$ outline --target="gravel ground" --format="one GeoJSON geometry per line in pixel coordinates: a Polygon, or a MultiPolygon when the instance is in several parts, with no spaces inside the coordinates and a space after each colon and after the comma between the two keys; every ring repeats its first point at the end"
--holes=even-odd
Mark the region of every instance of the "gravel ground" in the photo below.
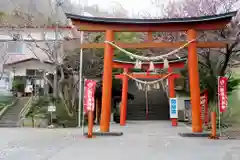
{"type": "Polygon", "coordinates": [[[231,139],[240,140],[240,126],[238,125],[239,126],[234,125],[230,127],[222,130],[222,136],[227,137],[229,139],[231,139]]]}
{"type": "Polygon", "coordinates": [[[42,129],[20,128],[1,128],[0,153],[0,159],[7,160],[75,160],[83,159],[88,160],[137,160],[176,160],[210,160],[214,159],[219,160],[236,160],[240,159],[240,141],[234,140],[211,140],[204,138],[183,138],[178,135],[179,132],[190,132],[189,128],[182,124],[174,128],[171,125],[170,121],[157,121],[149,122],[129,122],[126,127],[121,127],[115,124],[111,126],[111,131],[122,131],[125,135],[118,137],[98,137],[91,139],[87,139],[81,135],[81,130],[76,128],[68,129],[42,129]]]}

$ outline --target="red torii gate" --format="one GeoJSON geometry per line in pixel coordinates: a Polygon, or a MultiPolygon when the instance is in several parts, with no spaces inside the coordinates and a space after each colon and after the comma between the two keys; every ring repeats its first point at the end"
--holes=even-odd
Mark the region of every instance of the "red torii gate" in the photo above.
{"type": "MultiPolygon", "coordinates": [[[[120,125],[124,126],[126,121],[127,110],[128,92],[128,81],[129,77],[125,74],[119,74],[120,75],[115,75],[115,78],[118,79],[122,79],[122,96],[120,114],[120,125]]],[[[175,91],[175,85],[174,81],[176,78],[180,78],[180,75],[175,73],[173,73],[167,77],[168,81],[169,97],[169,98],[173,98],[176,96],[175,91]]],[[[113,67],[116,68],[123,68],[124,72],[125,73],[132,73],[128,70],[134,68],[134,63],[129,62],[119,61],[115,60],[113,63],[113,67]]],[[[160,74],[151,74],[145,73],[147,74],[128,74],[135,78],[157,79],[161,78],[167,75],[166,73],[164,74],[158,75],[160,74]]],[[[183,60],[178,60],[170,61],[169,64],[168,73],[172,73],[174,68],[183,68],[185,63],[185,62],[184,58],[183,60]]],[[[159,69],[163,68],[163,63],[155,63],[154,67],[159,69]]],[[[142,66],[142,68],[147,70],[148,69],[150,64],[148,63],[143,63],[142,66]]],[[[175,126],[177,125],[177,119],[172,119],[172,125],[175,126]]]]}
{"type": "MultiPolygon", "coordinates": [[[[143,43],[115,43],[119,46],[123,48],[178,48],[187,42],[153,42],[152,36],[152,32],[170,32],[187,31],[187,40],[192,41],[188,46],[188,67],[190,84],[192,112],[192,132],[202,132],[202,127],[200,103],[200,91],[199,82],[198,63],[197,48],[225,48],[228,42],[197,42],[197,31],[210,30],[216,30],[225,28],[232,18],[238,12],[232,12],[223,14],[208,16],[185,18],[159,19],[134,19],[114,18],[110,18],[88,17],[70,14],[66,14],[67,17],[71,19],[73,24],[82,31],[95,32],[105,32],[105,40],[109,42],[114,41],[114,32],[147,32],[149,40],[143,43]]],[[[83,44],[79,46],[82,48],[104,48],[104,66],[102,100],[102,110],[100,128],[101,132],[109,132],[110,123],[112,88],[112,80],[113,58],[113,47],[107,43],[94,43],[92,44],[83,44]]]]}

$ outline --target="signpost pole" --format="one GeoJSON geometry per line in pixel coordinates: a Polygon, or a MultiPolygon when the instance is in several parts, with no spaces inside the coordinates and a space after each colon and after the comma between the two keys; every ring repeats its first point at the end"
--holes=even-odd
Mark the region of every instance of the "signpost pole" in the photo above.
{"type": "MultiPolygon", "coordinates": [[[[177,104],[178,106],[177,102],[177,98],[171,98],[169,99],[170,101],[169,105],[170,104],[169,110],[170,108],[170,117],[171,119],[175,119],[177,122],[178,114],[178,108],[177,104]]],[[[176,125],[174,124],[173,126],[177,126],[177,123],[176,125]]]]}
{"type": "MultiPolygon", "coordinates": [[[[82,129],[84,126],[83,122],[81,122],[82,120],[82,115],[84,118],[84,112],[82,108],[83,108],[82,105],[82,79],[83,81],[82,71],[83,63],[82,65],[83,61],[83,50],[81,47],[80,51],[80,55],[79,59],[80,57],[79,61],[80,59],[79,70],[79,99],[78,114],[79,114],[78,117],[79,115],[78,120],[78,127],[80,128],[82,124],[82,129]]],[[[80,44],[84,43],[83,42],[83,33],[81,30],[80,35],[81,33],[80,38],[80,44]]]]}
{"type": "Polygon", "coordinates": [[[218,126],[219,124],[218,129],[219,127],[219,133],[221,137],[221,115],[220,106],[221,108],[219,101],[220,100],[219,97],[220,93],[219,88],[220,87],[219,82],[220,78],[218,75],[218,92],[217,90],[218,100],[217,104],[218,106],[218,112],[219,116],[218,114],[219,123],[218,126]]]}
{"type": "Polygon", "coordinates": [[[204,112],[205,110],[204,117],[205,125],[207,128],[209,119],[209,114],[208,101],[208,90],[206,90],[204,94],[205,96],[205,104],[204,108],[205,106],[204,112]]]}
{"type": "Polygon", "coordinates": [[[50,124],[51,126],[53,121],[52,120],[52,111],[50,111],[50,124]]]}
{"type": "Polygon", "coordinates": [[[53,112],[56,112],[56,106],[54,105],[50,105],[49,107],[48,105],[48,110],[50,117],[50,125],[53,125],[53,114],[52,116],[53,112]]]}
{"type": "MultiPolygon", "coordinates": [[[[85,114],[84,107],[82,107],[82,111],[81,116],[78,117],[81,119],[82,125],[82,137],[84,134],[84,130],[85,118],[85,114]]],[[[84,85],[83,83],[84,88],[83,91],[83,95],[85,95],[85,78],[84,80],[84,85]]],[[[82,100],[81,99],[81,101],[82,101],[82,100]]]]}

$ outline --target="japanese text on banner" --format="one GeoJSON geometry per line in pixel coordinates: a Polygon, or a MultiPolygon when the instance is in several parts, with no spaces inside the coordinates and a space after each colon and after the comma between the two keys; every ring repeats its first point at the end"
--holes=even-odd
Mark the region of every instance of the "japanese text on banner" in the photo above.
{"type": "Polygon", "coordinates": [[[94,111],[95,101],[94,103],[94,98],[96,86],[96,81],[92,80],[85,80],[84,93],[84,111],[85,113],[89,111],[94,111]]]}
{"type": "Polygon", "coordinates": [[[178,118],[178,109],[177,98],[170,98],[170,118],[178,118]]]}
{"type": "Polygon", "coordinates": [[[228,79],[225,77],[219,77],[218,80],[218,103],[220,112],[225,112],[228,106],[227,93],[227,85],[228,79]]]}

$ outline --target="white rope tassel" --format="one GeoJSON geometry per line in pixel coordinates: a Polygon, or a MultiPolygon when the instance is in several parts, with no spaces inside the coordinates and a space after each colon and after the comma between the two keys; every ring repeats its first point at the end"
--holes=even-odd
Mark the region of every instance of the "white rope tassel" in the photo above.
{"type": "Polygon", "coordinates": [[[143,68],[142,67],[142,63],[143,62],[139,61],[139,69],[143,68]]]}
{"type": "Polygon", "coordinates": [[[159,83],[154,83],[153,86],[154,89],[160,89],[160,87],[159,83]]]}
{"type": "Polygon", "coordinates": [[[154,84],[156,85],[156,89],[160,89],[160,87],[159,83],[154,84]]]}
{"type": "Polygon", "coordinates": [[[136,85],[139,90],[142,90],[142,84],[138,82],[136,82],[136,85]]]}
{"type": "Polygon", "coordinates": [[[157,83],[154,83],[153,86],[154,89],[157,89],[157,83]]]}
{"type": "Polygon", "coordinates": [[[151,61],[149,65],[149,71],[154,71],[155,67],[154,68],[154,63],[151,61]]]}
{"type": "Polygon", "coordinates": [[[151,91],[151,86],[149,85],[147,85],[147,89],[145,90],[150,91],[151,91]]]}
{"type": "Polygon", "coordinates": [[[139,90],[139,83],[137,82],[136,81],[136,85],[139,90]]]}
{"type": "Polygon", "coordinates": [[[168,67],[169,69],[169,63],[167,59],[168,58],[164,58],[163,62],[164,62],[163,68],[167,69],[168,67]]]}
{"type": "Polygon", "coordinates": [[[147,88],[146,80],[143,85],[143,90],[145,90],[146,92],[147,88]]]}
{"type": "Polygon", "coordinates": [[[137,60],[136,61],[134,68],[137,69],[141,69],[142,63],[141,61],[137,60]]]}
{"type": "Polygon", "coordinates": [[[141,83],[139,83],[139,90],[142,90],[143,88],[141,83]]]}

